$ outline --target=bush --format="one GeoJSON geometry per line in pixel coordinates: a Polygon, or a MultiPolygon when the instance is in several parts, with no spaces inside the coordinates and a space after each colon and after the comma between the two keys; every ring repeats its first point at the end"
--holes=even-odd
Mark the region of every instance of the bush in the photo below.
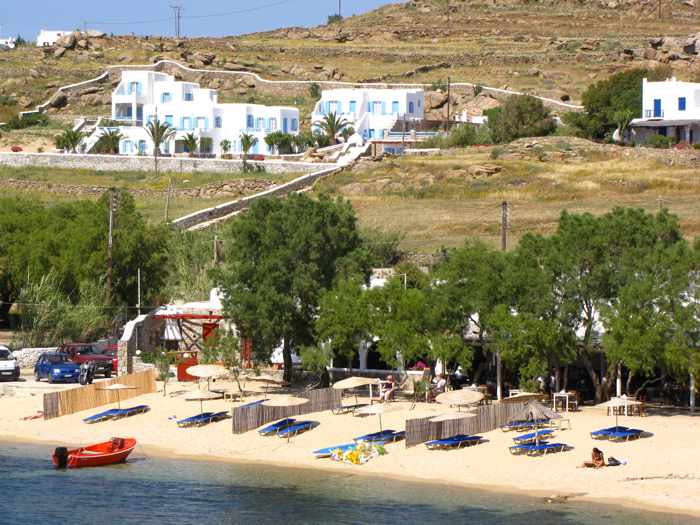
{"type": "Polygon", "coordinates": [[[502,107],[493,109],[488,111],[488,126],[494,143],[506,143],[518,138],[550,135],[556,130],[556,124],[549,111],[540,100],[530,96],[511,95],[502,107]]]}
{"type": "Polygon", "coordinates": [[[648,147],[664,149],[668,149],[672,147],[676,142],[675,138],[665,136],[657,134],[652,134],[646,139],[644,144],[648,147]]]}
{"type": "Polygon", "coordinates": [[[327,24],[330,25],[332,24],[339,23],[343,20],[342,16],[338,14],[336,14],[328,16],[327,20],[327,24]]]}
{"type": "Polygon", "coordinates": [[[505,152],[505,148],[500,146],[496,146],[498,147],[495,147],[491,150],[490,157],[492,160],[496,160],[500,158],[505,152]]]}
{"type": "Polygon", "coordinates": [[[36,126],[44,127],[49,124],[49,120],[48,116],[42,113],[33,113],[25,115],[12,117],[5,125],[5,128],[9,130],[16,130],[36,126]]]}
{"type": "Polygon", "coordinates": [[[6,95],[0,95],[0,106],[10,106],[15,105],[16,101],[13,97],[6,95]]]}
{"type": "Polygon", "coordinates": [[[432,137],[416,144],[414,148],[421,149],[440,148],[444,149],[449,148],[465,147],[485,143],[478,139],[483,138],[483,131],[470,124],[462,124],[453,128],[449,134],[443,134],[432,137]]]}
{"type": "Polygon", "coordinates": [[[315,82],[309,85],[309,95],[314,99],[319,99],[321,96],[321,89],[319,84],[315,82]]]}
{"type": "Polygon", "coordinates": [[[431,90],[434,91],[446,91],[447,89],[447,85],[445,81],[441,79],[440,79],[433,81],[431,85],[431,90]]]}

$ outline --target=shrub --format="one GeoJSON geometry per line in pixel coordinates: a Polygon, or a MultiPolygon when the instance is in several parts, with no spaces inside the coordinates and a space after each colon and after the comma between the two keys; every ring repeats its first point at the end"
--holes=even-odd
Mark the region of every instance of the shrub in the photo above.
{"type": "Polygon", "coordinates": [[[676,142],[674,138],[661,135],[657,134],[652,134],[646,139],[644,144],[648,147],[664,149],[668,149],[672,147],[676,142]]]}
{"type": "Polygon", "coordinates": [[[445,81],[441,79],[440,79],[433,81],[431,84],[431,90],[434,91],[446,91],[447,89],[447,85],[445,81]]]}
{"type": "Polygon", "coordinates": [[[521,137],[543,136],[548,135],[555,131],[556,124],[549,111],[540,100],[530,96],[511,95],[502,107],[488,111],[488,123],[492,140],[496,143],[506,143],[521,137]]]}
{"type": "Polygon", "coordinates": [[[5,124],[5,128],[9,130],[17,130],[35,126],[46,127],[49,123],[49,117],[42,113],[31,113],[23,116],[14,116],[5,124]]]}
{"type": "Polygon", "coordinates": [[[343,20],[342,16],[338,14],[336,14],[328,16],[327,20],[327,24],[330,25],[332,24],[339,23],[343,20]]]}
{"type": "Polygon", "coordinates": [[[319,99],[321,96],[321,89],[319,84],[315,82],[309,85],[309,95],[314,99],[319,99]]]}
{"type": "Polygon", "coordinates": [[[13,97],[6,95],[0,95],[0,106],[10,106],[15,105],[16,101],[13,97]]]}
{"type": "Polygon", "coordinates": [[[500,158],[505,152],[505,148],[500,146],[496,146],[498,147],[495,147],[491,150],[490,157],[492,160],[496,160],[500,158]]]}

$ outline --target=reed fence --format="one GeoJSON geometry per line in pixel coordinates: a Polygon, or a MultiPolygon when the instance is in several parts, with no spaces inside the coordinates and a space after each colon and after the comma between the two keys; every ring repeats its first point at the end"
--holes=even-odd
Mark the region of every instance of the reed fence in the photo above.
{"type": "Polygon", "coordinates": [[[232,412],[232,428],[234,434],[240,434],[259,427],[270,422],[294,416],[340,408],[342,401],[342,391],[330,388],[324,389],[310,390],[297,396],[309,398],[309,402],[299,406],[283,407],[271,407],[260,405],[235,407],[232,412]]]}
{"type": "Polygon", "coordinates": [[[120,400],[125,400],[148,393],[156,392],[155,373],[154,368],[143,371],[119,376],[118,380],[114,379],[66,390],[44,394],[43,402],[44,408],[44,419],[50,419],[116,402],[120,400]],[[135,387],[117,392],[102,390],[115,382],[135,387]]]}
{"type": "Polygon", "coordinates": [[[481,406],[476,409],[474,417],[469,417],[446,421],[436,422],[431,422],[432,417],[406,419],[406,432],[405,443],[407,448],[430,440],[441,439],[458,434],[472,435],[487,432],[501,427],[523,410],[524,403],[507,403],[501,404],[495,403],[488,405],[481,406]]]}

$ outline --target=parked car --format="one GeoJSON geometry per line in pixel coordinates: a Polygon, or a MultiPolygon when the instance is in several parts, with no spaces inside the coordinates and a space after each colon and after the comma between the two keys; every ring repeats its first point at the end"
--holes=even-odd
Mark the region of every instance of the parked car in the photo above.
{"type": "Polygon", "coordinates": [[[20,368],[18,362],[12,355],[10,351],[7,347],[0,345],[0,380],[4,380],[8,379],[14,381],[18,380],[20,376],[20,368]]]}
{"type": "Polygon", "coordinates": [[[89,361],[95,362],[95,373],[100,374],[107,378],[111,377],[112,373],[112,357],[104,354],[91,343],[70,343],[61,345],[58,349],[59,353],[67,354],[71,360],[78,364],[89,361]]]}
{"type": "Polygon", "coordinates": [[[79,382],[80,366],[70,359],[69,355],[65,353],[53,352],[48,352],[40,355],[35,366],[34,372],[36,381],[46,378],[49,383],[60,382],[79,382]]]}

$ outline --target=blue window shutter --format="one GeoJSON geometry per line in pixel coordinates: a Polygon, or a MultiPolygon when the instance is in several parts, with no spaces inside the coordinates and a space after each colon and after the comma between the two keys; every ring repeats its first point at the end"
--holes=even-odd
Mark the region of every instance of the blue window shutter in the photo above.
{"type": "Polygon", "coordinates": [[[356,101],[350,101],[349,108],[349,112],[352,113],[356,113],[356,101]]]}
{"type": "Polygon", "coordinates": [[[204,127],[207,131],[209,128],[209,121],[208,117],[205,117],[204,122],[204,127]]]}
{"type": "Polygon", "coordinates": [[[398,114],[399,112],[399,102],[397,101],[392,101],[392,114],[398,114]]]}
{"type": "Polygon", "coordinates": [[[367,105],[367,112],[371,113],[372,111],[372,102],[368,102],[367,105]]]}
{"type": "Polygon", "coordinates": [[[686,98],[684,97],[679,97],[678,102],[678,110],[681,111],[685,111],[686,109],[686,98]]]}
{"type": "Polygon", "coordinates": [[[336,105],[336,112],[339,114],[343,113],[342,112],[342,106],[341,101],[338,101],[336,105]]]}
{"type": "Polygon", "coordinates": [[[386,102],[382,101],[381,104],[381,111],[383,115],[386,114],[386,102]]]}
{"type": "Polygon", "coordinates": [[[180,129],[184,129],[185,127],[185,122],[184,117],[181,117],[180,120],[180,129]]]}

